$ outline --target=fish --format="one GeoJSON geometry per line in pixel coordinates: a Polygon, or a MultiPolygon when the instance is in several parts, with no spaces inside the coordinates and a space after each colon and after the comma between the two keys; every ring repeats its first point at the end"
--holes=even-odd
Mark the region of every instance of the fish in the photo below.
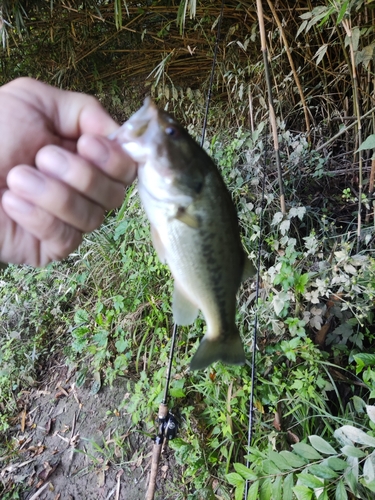
{"type": "Polygon", "coordinates": [[[235,323],[236,305],[236,295],[242,281],[255,274],[255,267],[248,258],[242,246],[236,210],[230,194],[216,165],[207,153],[171,115],[160,108],[147,96],[142,107],[121,126],[114,138],[138,165],[138,191],[143,207],[150,222],[152,242],[161,262],[167,263],[174,280],[172,308],[174,322],[178,325],[190,325],[196,320],[200,309],[206,322],[206,332],[190,363],[190,370],[202,370],[218,360],[227,364],[239,365],[245,363],[245,354],[239,331],[235,323]]]}

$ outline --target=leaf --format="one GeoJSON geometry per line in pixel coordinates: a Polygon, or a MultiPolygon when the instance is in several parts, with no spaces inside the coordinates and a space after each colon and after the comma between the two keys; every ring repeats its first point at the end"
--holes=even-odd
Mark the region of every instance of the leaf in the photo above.
{"type": "Polygon", "coordinates": [[[282,487],[283,482],[283,478],[280,474],[279,476],[277,476],[272,484],[272,498],[275,499],[281,499],[282,487]]]}
{"type": "Polygon", "coordinates": [[[243,483],[236,487],[235,494],[235,500],[242,500],[244,496],[245,481],[243,483]]]}
{"type": "Polygon", "coordinates": [[[311,465],[308,469],[309,472],[323,479],[334,479],[338,477],[338,474],[329,467],[324,465],[319,464],[317,465],[311,465]]]}
{"type": "Polygon", "coordinates": [[[298,485],[293,488],[293,491],[298,500],[311,500],[313,493],[313,491],[307,487],[303,485],[298,485]]]}
{"type": "Polygon", "coordinates": [[[367,456],[365,455],[367,454],[360,449],[350,445],[345,445],[345,446],[341,448],[342,453],[349,457],[353,457],[360,458],[367,456]]]}
{"type": "Polygon", "coordinates": [[[364,479],[366,483],[369,483],[375,481],[375,455],[373,451],[368,457],[365,461],[364,463],[363,470],[364,479]]]}
{"type": "Polygon", "coordinates": [[[258,480],[251,484],[251,485],[249,489],[248,490],[247,500],[258,500],[259,496],[258,495],[259,486],[259,482],[258,480]]]}
{"type": "Polygon", "coordinates": [[[276,452],[271,450],[268,455],[269,459],[273,461],[277,467],[281,470],[289,470],[293,467],[291,467],[283,456],[276,452]]]}
{"type": "Polygon", "coordinates": [[[331,445],[326,441],[324,439],[317,435],[311,435],[310,437],[309,435],[309,440],[312,446],[318,451],[324,454],[332,455],[337,453],[331,445]]]}
{"type": "Polygon", "coordinates": [[[375,149],[375,134],[370,134],[357,150],[356,152],[357,152],[369,149],[375,149]]]}
{"type": "Polygon", "coordinates": [[[325,55],[327,51],[328,47],[328,44],[323,44],[317,51],[313,57],[314,58],[316,58],[316,65],[320,65],[319,64],[325,55]]]}
{"type": "Polygon", "coordinates": [[[282,212],[278,212],[274,214],[273,219],[271,225],[276,225],[280,223],[283,219],[284,217],[282,212]]]}
{"type": "Polygon", "coordinates": [[[305,443],[297,443],[293,445],[292,445],[294,452],[306,459],[309,460],[316,460],[323,459],[323,457],[311,446],[305,443]]]}
{"type": "Polygon", "coordinates": [[[369,417],[372,422],[375,423],[375,406],[371,405],[366,405],[366,410],[369,417]]]}
{"type": "Polygon", "coordinates": [[[234,468],[238,474],[240,474],[244,479],[252,481],[256,481],[258,478],[257,474],[253,471],[241,463],[234,463],[234,468]]]}
{"type": "Polygon", "coordinates": [[[289,212],[288,217],[289,219],[297,216],[301,221],[306,213],[306,208],[304,207],[292,207],[289,212]]]}
{"type": "Polygon", "coordinates": [[[283,487],[283,500],[292,500],[293,498],[293,490],[292,490],[294,482],[293,473],[290,473],[285,477],[283,487]]]}
{"type": "Polygon", "coordinates": [[[267,459],[263,461],[262,466],[264,473],[268,475],[275,475],[280,474],[281,471],[280,470],[275,464],[272,460],[267,459]]]}
{"type": "Polygon", "coordinates": [[[230,484],[237,487],[244,484],[245,482],[245,481],[242,476],[237,473],[230,473],[225,475],[226,478],[229,483],[230,484]]]}
{"type": "Polygon", "coordinates": [[[335,493],[335,500],[347,500],[348,497],[347,494],[344,484],[344,483],[342,480],[338,482],[335,493]]]}
{"type": "Polygon", "coordinates": [[[280,455],[284,457],[287,462],[291,467],[296,468],[302,467],[306,465],[306,461],[296,454],[285,450],[280,452],[280,455]]]}
{"type": "Polygon", "coordinates": [[[363,445],[375,447],[375,438],[369,435],[363,431],[353,426],[349,425],[345,425],[340,428],[345,435],[346,435],[348,439],[355,443],[363,444],[363,445]]]}
{"type": "Polygon", "coordinates": [[[363,413],[366,407],[366,404],[363,399],[357,396],[353,396],[352,399],[355,410],[358,413],[363,413]]]}
{"type": "Polygon", "coordinates": [[[290,227],[290,220],[284,220],[280,225],[279,227],[280,231],[283,236],[287,233],[290,227]]]}
{"type": "Polygon", "coordinates": [[[308,473],[297,474],[300,483],[308,487],[313,489],[318,488],[320,488],[324,486],[324,482],[317,478],[313,475],[308,473]]]}
{"type": "Polygon", "coordinates": [[[336,471],[340,471],[344,470],[348,467],[348,463],[344,460],[337,457],[329,457],[326,461],[329,467],[336,471]]]}

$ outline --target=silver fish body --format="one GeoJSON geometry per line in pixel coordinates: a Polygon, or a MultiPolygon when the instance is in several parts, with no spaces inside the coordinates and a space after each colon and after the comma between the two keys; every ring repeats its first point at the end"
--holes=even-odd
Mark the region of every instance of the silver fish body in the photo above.
{"type": "Polygon", "coordinates": [[[167,262],[175,281],[173,304],[174,321],[181,326],[191,324],[201,309],[207,324],[207,331],[189,367],[193,370],[202,369],[219,360],[229,364],[244,364],[245,356],[239,332],[235,324],[236,294],[244,274],[249,275],[255,272],[242,247],[239,231],[236,211],[230,195],[216,166],[208,155],[171,116],[156,107],[150,99],[146,99],[144,104],[120,129],[115,138],[138,163],[138,190],[143,205],[151,224],[153,244],[162,262],[167,262]]]}

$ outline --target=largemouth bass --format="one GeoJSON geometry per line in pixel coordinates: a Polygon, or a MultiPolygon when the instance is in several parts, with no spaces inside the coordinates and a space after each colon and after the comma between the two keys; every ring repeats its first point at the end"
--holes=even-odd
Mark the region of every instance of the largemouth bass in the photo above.
{"type": "Polygon", "coordinates": [[[138,191],[150,223],[153,244],[161,261],[167,263],[174,278],[174,289],[172,306],[174,321],[179,325],[192,324],[201,310],[207,324],[207,330],[190,364],[190,370],[204,369],[216,360],[231,364],[245,364],[245,355],[241,339],[235,323],[236,295],[242,279],[255,273],[255,269],[246,256],[241,243],[236,211],[230,195],[222,178],[213,161],[178,122],[166,112],[160,109],[147,97],[144,104],[117,132],[115,138],[138,164],[138,191]]]}

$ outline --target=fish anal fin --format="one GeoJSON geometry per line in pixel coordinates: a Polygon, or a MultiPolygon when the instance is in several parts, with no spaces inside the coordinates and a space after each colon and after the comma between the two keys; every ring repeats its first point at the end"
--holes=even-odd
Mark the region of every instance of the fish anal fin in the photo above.
{"type": "Polygon", "coordinates": [[[164,246],[161,240],[158,232],[152,224],[151,226],[151,236],[153,245],[157,253],[159,260],[163,263],[167,262],[166,261],[166,254],[164,246]]]}
{"type": "Polygon", "coordinates": [[[203,338],[190,364],[190,371],[205,369],[215,361],[221,361],[224,363],[234,365],[240,365],[245,364],[246,361],[242,341],[237,329],[232,335],[226,336],[223,335],[214,339],[210,338],[206,335],[203,338]]]}
{"type": "Polygon", "coordinates": [[[173,295],[172,309],[174,322],[178,325],[189,325],[193,323],[196,318],[198,314],[198,308],[181,292],[176,283],[175,283],[173,295]]]}

